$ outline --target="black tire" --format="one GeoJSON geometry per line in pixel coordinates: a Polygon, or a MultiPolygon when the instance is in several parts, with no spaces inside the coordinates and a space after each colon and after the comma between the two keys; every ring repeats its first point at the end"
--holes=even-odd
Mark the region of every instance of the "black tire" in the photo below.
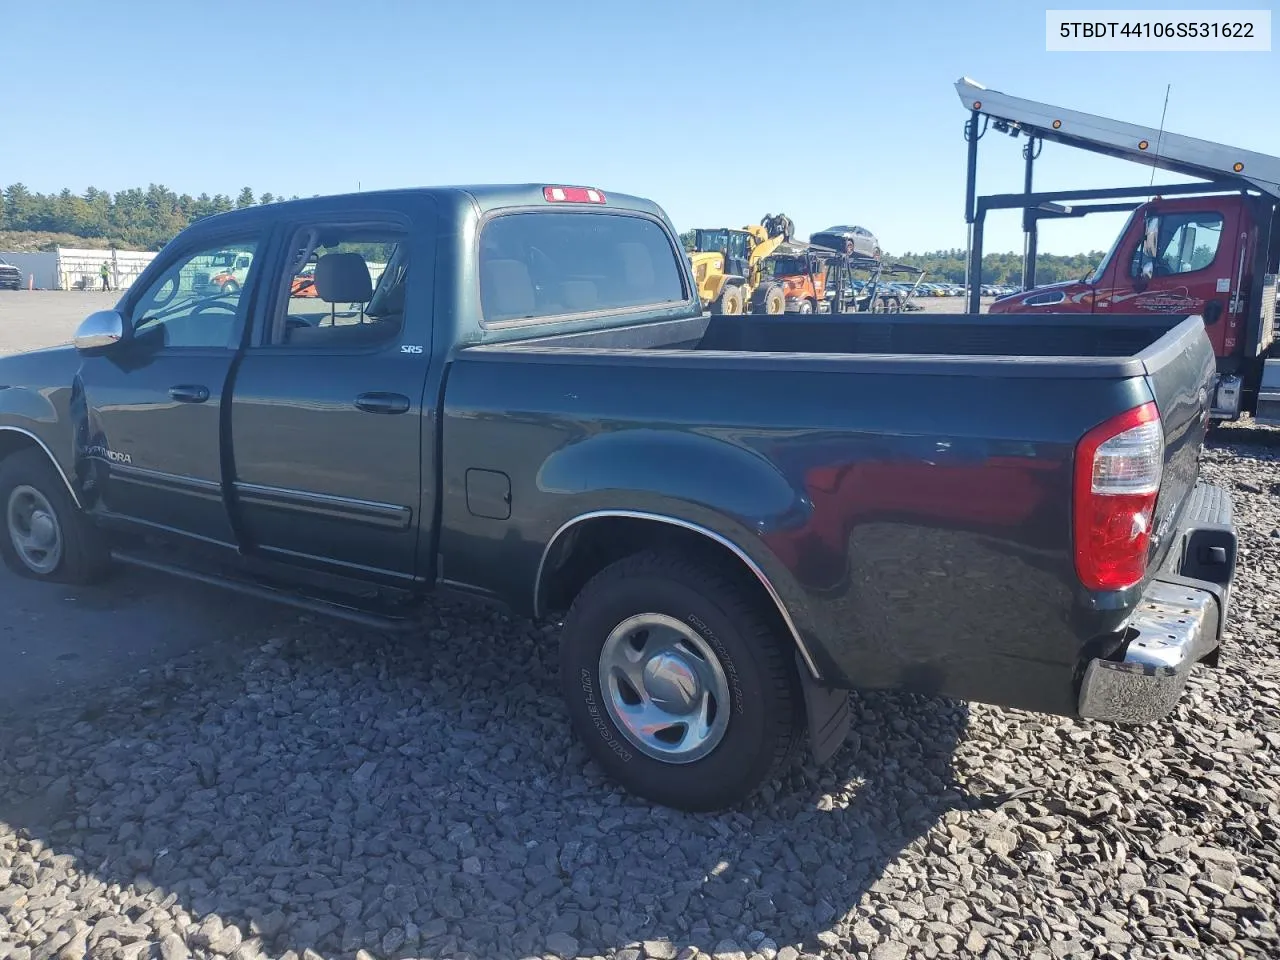
{"type": "Polygon", "coordinates": [[[240,289],[240,287],[238,283],[234,281],[228,281],[221,286],[220,291],[220,295],[232,295],[238,293],[240,289]]]}
{"type": "Polygon", "coordinates": [[[779,315],[785,313],[785,297],[782,286],[775,284],[767,284],[757,289],[753,297],[753,312],[758,314],[779,315]]]}
{"type": "Polygon", "coordinates": [[[736,284],[726,284],[718,298],[713,302],[712,313],[722,315],[742,315],[745,306],[742,287],[736,284]]]}
{"type": "Polygon", "coordinates": [[[564,622],[561,643],[561,683],[575,732],[608,775],[630,792],[662,805],[690,812],[714,812],[740,803],[787,764],[804,729],[803,697],[789,643],[765,615],[758,601],[733,573],[710,563],[647,550],[616,562],[594,577],[577,596],[564,622]],[[728,722],[719,741],[702,757],[679,762],[654,757],[626,733],[611,714],[612,695],[601,680],[601,661],[608,637],[626,620],[645,614],[669,617],[713,653],[722,670],[728,697],[728,722]]]}
{"type": "Polygon", "coordinates": [[[806,298],[799,303],[798,308],[798,313],[808,315],[814,313],[814,305],[812,300],[806,298]]]}
{"type": "MultiPolygon", "coordinates": [[[[17,574],[31,579],[78,585],[85,585],[102,580],[110,571],[109,552],[100,531],[93,527],[73,502],[62,478],[43,452],[35,449],[25,449],[14,453],[0,462],[0,509],[3,513],[3,529],[0,533],[0,552],[6,565],[17,574]],[[36,493],[49,508],[58,539],[58,555],[47,570],[39,569],[28,562],[18,550],[13,533],[13,499],[16,492],[23,499],[23,489],[36,493]]],[[[28,492],[24,497],[29,501],[32,494],[28,492]]]]}

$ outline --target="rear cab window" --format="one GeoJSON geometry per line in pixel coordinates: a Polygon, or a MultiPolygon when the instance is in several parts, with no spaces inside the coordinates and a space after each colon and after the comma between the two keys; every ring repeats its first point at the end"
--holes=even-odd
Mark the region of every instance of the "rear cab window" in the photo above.
{"type": "Polygon", "coordinates": [[[687,298],[678,253],[664,228],[656,221],[635,213],[513,211],[495,216],[484,225],[480,235],[479,268],[482,313],[487,324],[622,311],[640,311],[683,303],[687,298]]]}

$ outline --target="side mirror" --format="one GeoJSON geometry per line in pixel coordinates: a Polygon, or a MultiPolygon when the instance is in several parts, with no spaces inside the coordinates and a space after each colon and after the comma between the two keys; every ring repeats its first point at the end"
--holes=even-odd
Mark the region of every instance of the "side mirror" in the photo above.
{"type": "Polygon", "coordinates": [[[81,324],[75,333],[74,342],[76,349],[85,352],[97,352],[113,346],[126,339],[126,325],[123,317],[117,310],[102,310],[89,315],[81,324]]]}
{"type": "Polygon", "coordinates": [[[1154,274],[1154,261],[1141,245],[1135,249],[1131,260],[1129,274],[1135,283],[1135,287],[1144,287],[1154,274]]]}

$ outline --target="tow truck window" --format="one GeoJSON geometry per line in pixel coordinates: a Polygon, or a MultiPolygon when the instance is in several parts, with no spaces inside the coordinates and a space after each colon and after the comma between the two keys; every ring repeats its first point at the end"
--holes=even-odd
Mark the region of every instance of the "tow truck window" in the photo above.
{"type": "Polygon", "coordinates": [[[809,264],[803,257],[780,256],[769,259],[766,263],[766,273],[770,276],[776,278],[789,276],[804,275],[809,272],[809,264]]]}
{"type": "Polygon", "coordinates": [[[1223,228],[1223,217],[1217,213],[1164,214],[1160,226],[1157,258],[1155,268],[1156,275],[1173,275],[1189,273],[1205,269],[1213,263],[1219,247],[1223,228]]]}
{"type": "Polygon", "coordinates": [[[687,299],[677,253],[666,233],[657,222],[641,216],[622,214],[521,212],[499,215],[486,224],[481,232],[479,265],[481,301],[484,320],[490,323],[680,303],[687,299]]]}

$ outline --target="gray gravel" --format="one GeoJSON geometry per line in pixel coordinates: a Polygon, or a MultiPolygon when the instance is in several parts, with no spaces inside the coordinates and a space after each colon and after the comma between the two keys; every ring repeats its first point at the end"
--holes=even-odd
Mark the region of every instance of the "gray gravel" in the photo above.
{"type": "Polygon", "coordinates": [[[633,800],[606,783],[570,736],[556,688],[554,628],[475,608],[437,605],[420,644],[293,617],[208,661],[187,655],[127,687],[4,720],[0,739],[0,960],[250,958],[610,956],[625,960],[690,960],[700,953],[727,960],[799,960],[805,956],[1031,958],[1280,957],[1276,915],[1280,889],[1280,678],[1276,584],[1280,577],[1280,438],[1230,428],[1206,455],[1205,474],[1234,489],[1244,548],[1224,668],[1198,671],[1173,723],[1135,730],[909,696],[862,695],[847,748],[820,773],[799,767],[740,812],[712,817],[687,816],[633,800]]]}

